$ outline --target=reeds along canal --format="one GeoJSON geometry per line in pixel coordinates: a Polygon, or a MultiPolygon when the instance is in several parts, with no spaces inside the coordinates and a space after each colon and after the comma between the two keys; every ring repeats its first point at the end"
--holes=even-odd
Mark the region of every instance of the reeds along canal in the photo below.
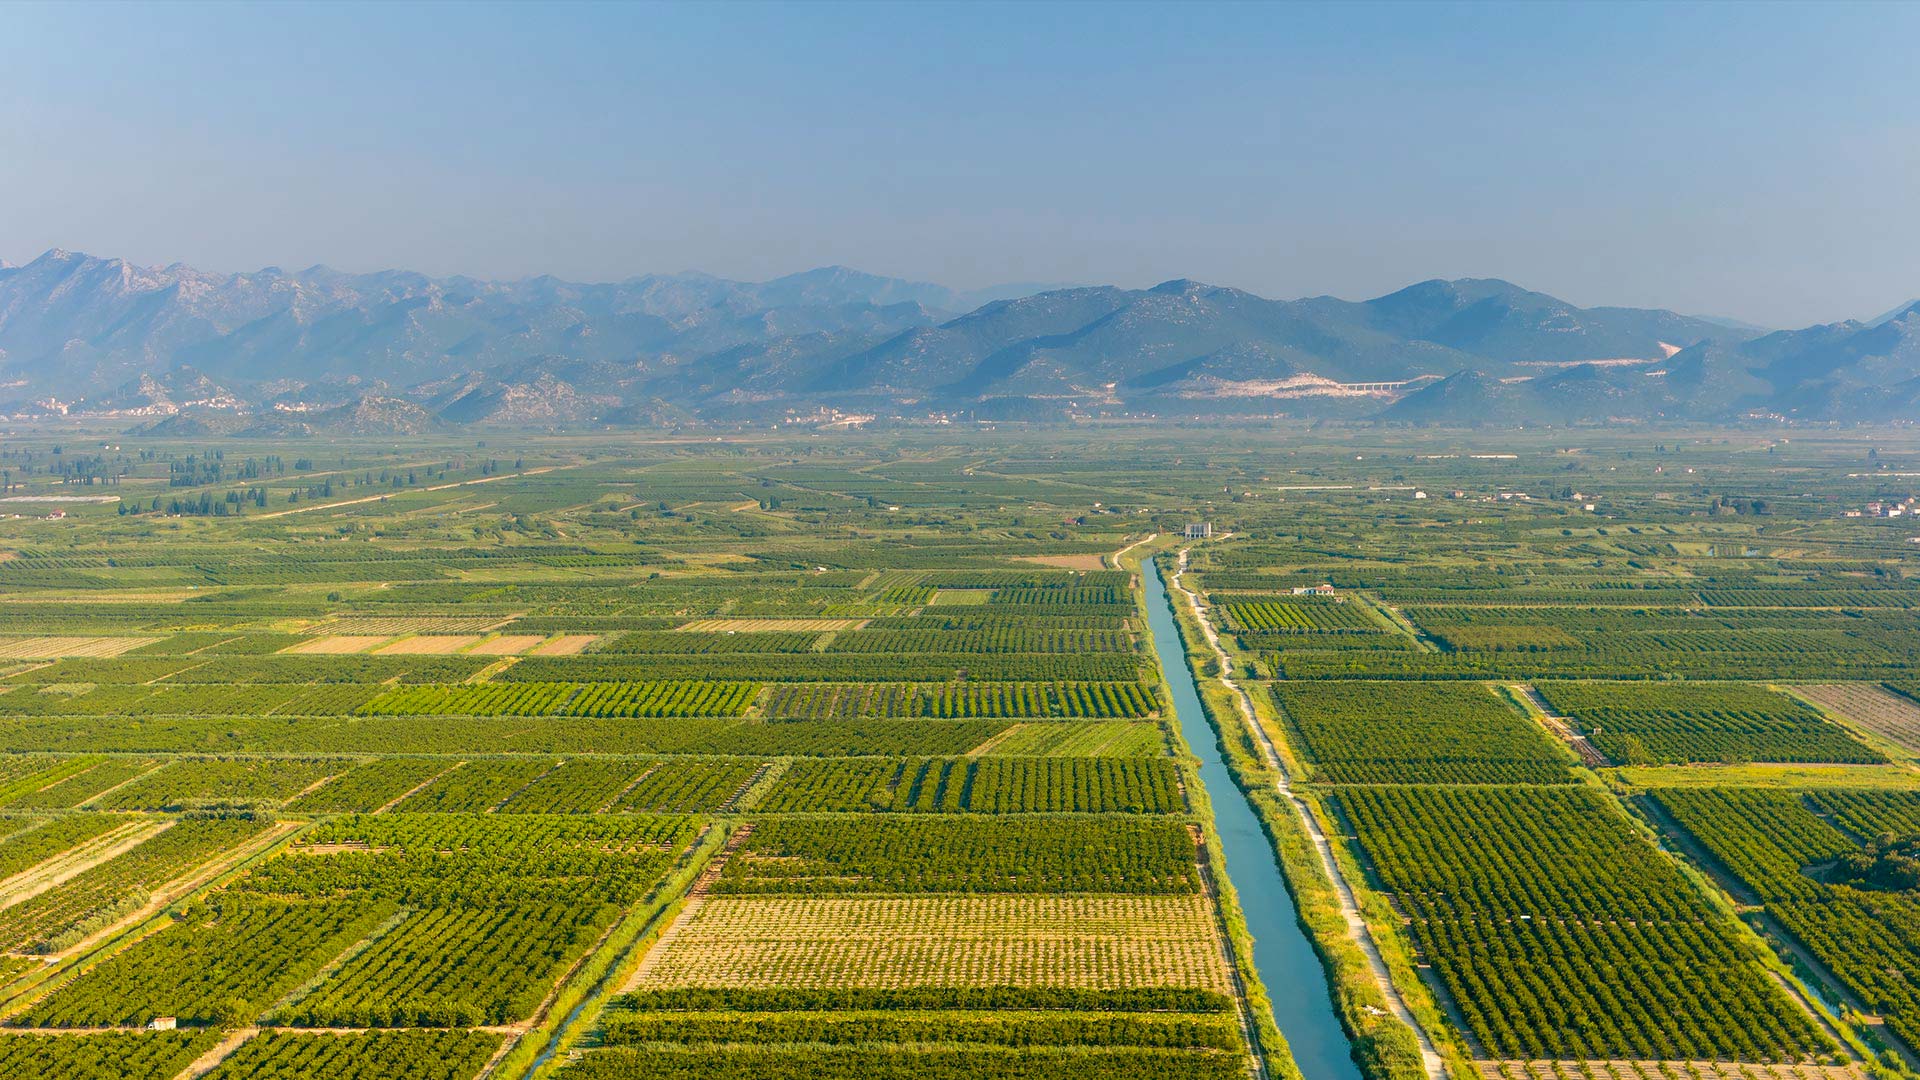
{"type": "Polygon", "coordinates": [[[1363,1080],[1332,1002],[1329,986],[1317,954],[1298,922],[1294,903],[1260,822],[1226,767],[1215,731],[1206,717],[1158,567],[1150,560],[1141,561],[1150,633],[1184,740],[1200,760],[1199,778],[1209,797],[1223,850],[1219,874],[1230,875],[1254,941],[1253,964],[1272,1002],[1274,1018],[1306,1080],[1363,1080]]]}

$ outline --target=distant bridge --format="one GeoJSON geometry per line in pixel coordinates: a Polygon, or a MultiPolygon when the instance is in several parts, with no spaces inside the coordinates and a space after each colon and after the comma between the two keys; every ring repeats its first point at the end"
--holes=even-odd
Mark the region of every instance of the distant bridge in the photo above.
{"type": "Polygon", "coordinates": [[[1346,383],[1337,384],[1341,390],[1357,392],[1391,392],[1403,390],[1421,384],[1438,380],[1441,376],[1428,374],[1401,381],[1389,381],[1346,383]]]}

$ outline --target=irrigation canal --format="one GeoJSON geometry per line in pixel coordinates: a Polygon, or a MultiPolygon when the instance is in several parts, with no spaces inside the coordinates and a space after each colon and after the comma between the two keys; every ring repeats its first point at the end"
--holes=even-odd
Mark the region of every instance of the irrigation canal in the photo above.
{"type": "Polygon", "coordinates": [[[1150,632],[1183,738],[1200,760],[1199,778],[1211,801],[1215,823],[1224,848],[1220,876],[1230,875],[1255,943],[1253,963],[1271,999],[1276,1022],[1306,1080],[1362,1080],[1351,1057],[1350,1044],[1334,1010],[1329,987],[1318,956],[1297,921],[1295,907],[1262,826],[1225,765],[1216,734],[1204,712],[1157,564],[1146,558],[1141,562],[1150,632]]]}

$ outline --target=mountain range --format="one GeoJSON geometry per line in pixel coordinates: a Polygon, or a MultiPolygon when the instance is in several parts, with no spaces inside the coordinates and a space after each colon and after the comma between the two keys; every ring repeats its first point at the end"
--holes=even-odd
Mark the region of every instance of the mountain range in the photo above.
{"type": "Polygon", "coordinates": [[[54,249],[23,266],[0,266],[0,415],[119,416],[153,431],[183,433],[409,432],[468,424],[555,427],[699,422],[841,422],[850,417],[1052,419],[1082,416],[1321,416],[1432,424],[1562,424],[1632,420],[1716,421],[1756,416],[1839,422],[1910,419],[1920,401],[1920,301],[1879,317],[1780,332],[1654,309],[1584,308],[1497,279],[1431,280],[1364,302],[1324,296],[1284,301],[1182,279],[1145,289],[1024,285],[969,293],[832,266],[755,284],[688,272],[585,284],[545,277],[503,282],[392,271],[356,275],[319,267],[222,275],[177,265],[156,269],[54,249]]]}

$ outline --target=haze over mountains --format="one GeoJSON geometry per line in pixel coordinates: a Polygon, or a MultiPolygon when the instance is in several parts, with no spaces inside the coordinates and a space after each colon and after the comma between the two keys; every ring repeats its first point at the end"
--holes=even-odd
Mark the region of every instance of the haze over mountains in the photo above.
{"type": "Polygon", "coordinates": [[[1150,288],[1014,286],[969,293],[830,267],[754,284],[687,272],[590,285],[543,277],[506,283],[394,271],[352,275],[320,267],[218,276],[178,265],[159,269],[55,250],[21,267],[0,267],[0,415],[113,415],[166,432],[400,432],[463,424],[566,426],[690,421],[776,421],[837,413],[905,418],[1044,419],[1106,415],[1213,416],[1286,414],[1444,424],[1560,424],[1630,420],[1716,421],[1759,415],[1839,422],[1911,419],[1920,403],[1920,301],[1871,322],[1850,321],[1778,333],[1660,310],[1579,307],[1499,280],[1427,281],[1363,303],[1323,297],[1286,301],[1181,279],[1150,288]]]}

